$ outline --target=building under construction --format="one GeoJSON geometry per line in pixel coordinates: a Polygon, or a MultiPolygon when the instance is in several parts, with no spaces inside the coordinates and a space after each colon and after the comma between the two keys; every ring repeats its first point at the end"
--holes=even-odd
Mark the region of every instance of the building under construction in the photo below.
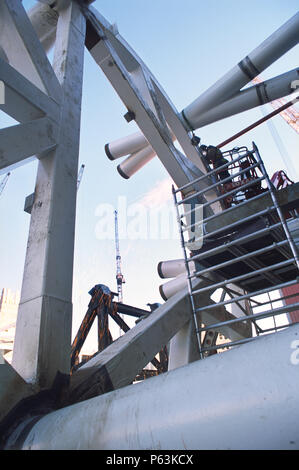
{"type": "Polygon", "coordinates": [[[94,449],[157,450],[178,449],[299,449],[298,351],[299,343],[299,256],[299,184],[281,170],[269,175],[256,141],[249,146],[233,147],[235,139],[279,113],[298,134],[299,127],[296,106],[299,68],[264,81],[259,78],[264,70],[299,43],[299,13],[291,18],[193,102],[180,111],[175,108],[151,71],[111,24],[87,1],[63,0],[39,2],[27,13],[19,0],[0,0],[0,80],[4,91],[0,109],[20,123],[0,131],[0,168],[6,176],[15,165],[35,155],[39,159],[35,191],[26,205],[30,216],[30,227],[11,365],[1,357],[0,376],[0,436],[2,449],[94,449]],[[151,304],[147,310],[123,303],[122,294],[123,275],[121,271],[117,224],[115,219],[117,294],[104,283],[91,286],[89,303],[76,336],[72,342],[72,285],[79,151],[83,62],[85,47],[100,68],[127,109],[125,120],[136,123],[140,131],[106,144],[105,153],[110,160],[119,160],[117,178],[129,179],[156,156],[173,180],[172,194],[182,251],[182,259],[162,260],[156,268],[161,278],[161,303],[151,304]],[[203,145],[195,132],[202,127],[256,107],[271,102],[273,111],[226,141],[203,145]],[[79,354],[95,319],[98,327],[98,353],[79,361],[79,354]],[[112,319],[124,333],[114,341],[110,329],[112,319]],[[125,316],[135,317],[136,325],[130,329],[125,316]],[[47,52],[54,46],[53,67],[49,62],[47,52]],[[275,319],[283,315],[286,323],[277,325],[275,319]],[[267,327],[260,321],[265,319],[272,320],[267,327]],[[164,406],[156,406],[157,394],[164,406]]]}

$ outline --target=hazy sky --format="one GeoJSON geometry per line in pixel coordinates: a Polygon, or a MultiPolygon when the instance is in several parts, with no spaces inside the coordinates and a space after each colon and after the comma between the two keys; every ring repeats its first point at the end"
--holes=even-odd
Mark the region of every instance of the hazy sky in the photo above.
{"type": "MultiPolygon", "coordinates": [[[[141,239],[131,239],[136,232],[136,211],[143,207],[148,218],[152,215],[149,209],[164,201],[171,207],[171,181],[157,157],[129,180],[122,179],[116,170],[117,162],[108,161],[104,151],[104,144],[138,130],[134,122],[128,124],[123,117],[127,110],[97,65],[86,50],[82,110],[80,154],[80,164],[86,164],[78,194],[74,280],[74,333],[78,327],[85,313],[90,297],[87,292],[96,283],[104,283],[115,291],[115,249],[112,229],[109,239],[101,239],[103,207],[117,209],[119,204],[127,207],[127,219],[130,238],[120,240],[123,273],[126,280],[124,287],[124,302],[142,308],[149,302],[161,301],[158,289],[161,282],[157,274],[158,261],[183,257],[180,244],[172,229],[164,228],[163,238],[147,231],[140,233],[141,239]]],[[[210,1],[198,0],[97,0],[93,5],[112,23],[117,23],[120,33],[146,63],[166,91],[179,112],[229,70],[297,11],[298,2],[291,0],[252,0],[248,2],[237,0],[210,1]]],[[[0,200],[1,227],[0,234],[0,287],[21,288],[22,276],[30,216],[23,211],[25,197],[34,191],[37,162],[32,162],[13,171],[0,200]]],[[[196,131],[204,143],[215,145],[260,118],[261,110],[255,109],[196,131]]],[[[246,145],[250,147],[253,139],[258,146],[270,175],[278,169],[286,168],[267,125],[263,125],[234,142],[231,146],[246,145]]],[[[278,115],[273,120],[290,160],[291,178],[298,181],[298,136],[278,115]]],[[[298,66],[298,45],[265,71],[262,77],[270,78],[298,66]]],[[[1,112],[0,117],[1,128],[11,123],[1,112]]],[[[26,9],[36,2],[22,1],[26,9]]]]}

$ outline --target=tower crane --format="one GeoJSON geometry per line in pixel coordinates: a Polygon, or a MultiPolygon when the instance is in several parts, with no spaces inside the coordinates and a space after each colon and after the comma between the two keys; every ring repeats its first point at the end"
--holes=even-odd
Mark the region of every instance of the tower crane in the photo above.
{"type": "Polygon", "coordinates": [[[116,258],[116,276],[117,286],[118,298],[118,302],[121,303],[123,302],[123,293],[122,286],[125,282],[123,275],[121,271],[121,260],[119,244],[118,222],[118,213],[115,209],[114,213],[115,217],[115,236],[116,258]]]}
{"type": "Polygon", "coordinates": [[[0,183],[0,197],[4,189],[8,179],[10,175],[10,171],[9,173],[7,173],[0,183]]]}

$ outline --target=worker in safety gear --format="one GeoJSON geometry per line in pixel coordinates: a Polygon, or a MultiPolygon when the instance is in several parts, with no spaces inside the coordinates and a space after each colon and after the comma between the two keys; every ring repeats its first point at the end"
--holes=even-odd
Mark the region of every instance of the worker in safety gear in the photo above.
{"type": "MultiPolygon", "coordinates": [[[[213,168],[216,169],[222,166],[223,165],[228,163],[228,160],[224,158],[219,148],[210,145],[210,146],[201,145],[200,150],[205,160],[208,164],[213,164],[213,168]]],[[[230,174],[227,168],[225,168],[218,173],[219,179],[223,180],[223,179],[231,177],[230,176],[230,174]]]]}

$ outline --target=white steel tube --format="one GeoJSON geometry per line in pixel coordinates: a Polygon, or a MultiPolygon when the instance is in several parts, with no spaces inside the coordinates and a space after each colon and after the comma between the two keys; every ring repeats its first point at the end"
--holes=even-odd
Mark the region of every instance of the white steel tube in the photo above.
{"type": "Polygon", "coordinates": [[[51,413],[40,419],[32,428],[23,442],[22,449],[43,450],[127,450],[150,449],[154,450],[181,449],[213,450],[218,449],[278,450],[299,449],[299,391],[299,356],[298,351],[299,325],[295,324],[283,331],[265,336],[226,352],[187,365],[161,375],[51,413]]]}
{"type": "Polygon", "coordinates": [[[259,85],[251,87],[240,92],[223,103],[216,105],[205,112],[201,112],[193,122],[194,125],[199,128],[222,119],[270,102],[280,98],[291,94],[294,90],[290,85],[298,79],[299,75],[299,69],[295,69],[279,76],[268,80],[259,85]]]}
{"type": "MultiPolygon", "coordinates": [[[[186,273],[186,268],[184,259],[176,259],[174,260],[162,261],[158,264],[157,268],[159,276],[162,278],[173,278],[183,273],[186,273]]],[[[190,271],[194,271],[195,267],[194,262],[190,262],[190,271]]]]}
{"type": "Polygon", "coordinates": [[[207,90],[183,110],[182,114],[193,129],[198,128],[198,117],[212,107],[218,105],[226,100],[236,93],[264,70],[298,43],[299,37],[299,12],[291,18],[254,50],[207,90]]]}
{"type": "Polygon", "coordinates": [[[116,140],[112,142],[105,145],[105,151],[107,156],[110,160],[114,160],[124,156],[126,156],[134,153],[149,146],[148,142],[142,133],[138,131],[135,133],[116,140]]]}
{"type": "Polygon", "coordinates": [[[118,165],[117,169],[121,176],[127,179],[133,175],[154,158],[156,154],[150,146],[148,146],[134,153],[128,157],[119,165],[118,165]]]}
{"type": "Polygon", "coordinates": [[[165,301],[174,295],[181,290],[187,287],[188,283],[187,274],[188,273],[184,272],[173,279],[159,286],[159,290],[160,294],[164,301],[165,301]]]}

